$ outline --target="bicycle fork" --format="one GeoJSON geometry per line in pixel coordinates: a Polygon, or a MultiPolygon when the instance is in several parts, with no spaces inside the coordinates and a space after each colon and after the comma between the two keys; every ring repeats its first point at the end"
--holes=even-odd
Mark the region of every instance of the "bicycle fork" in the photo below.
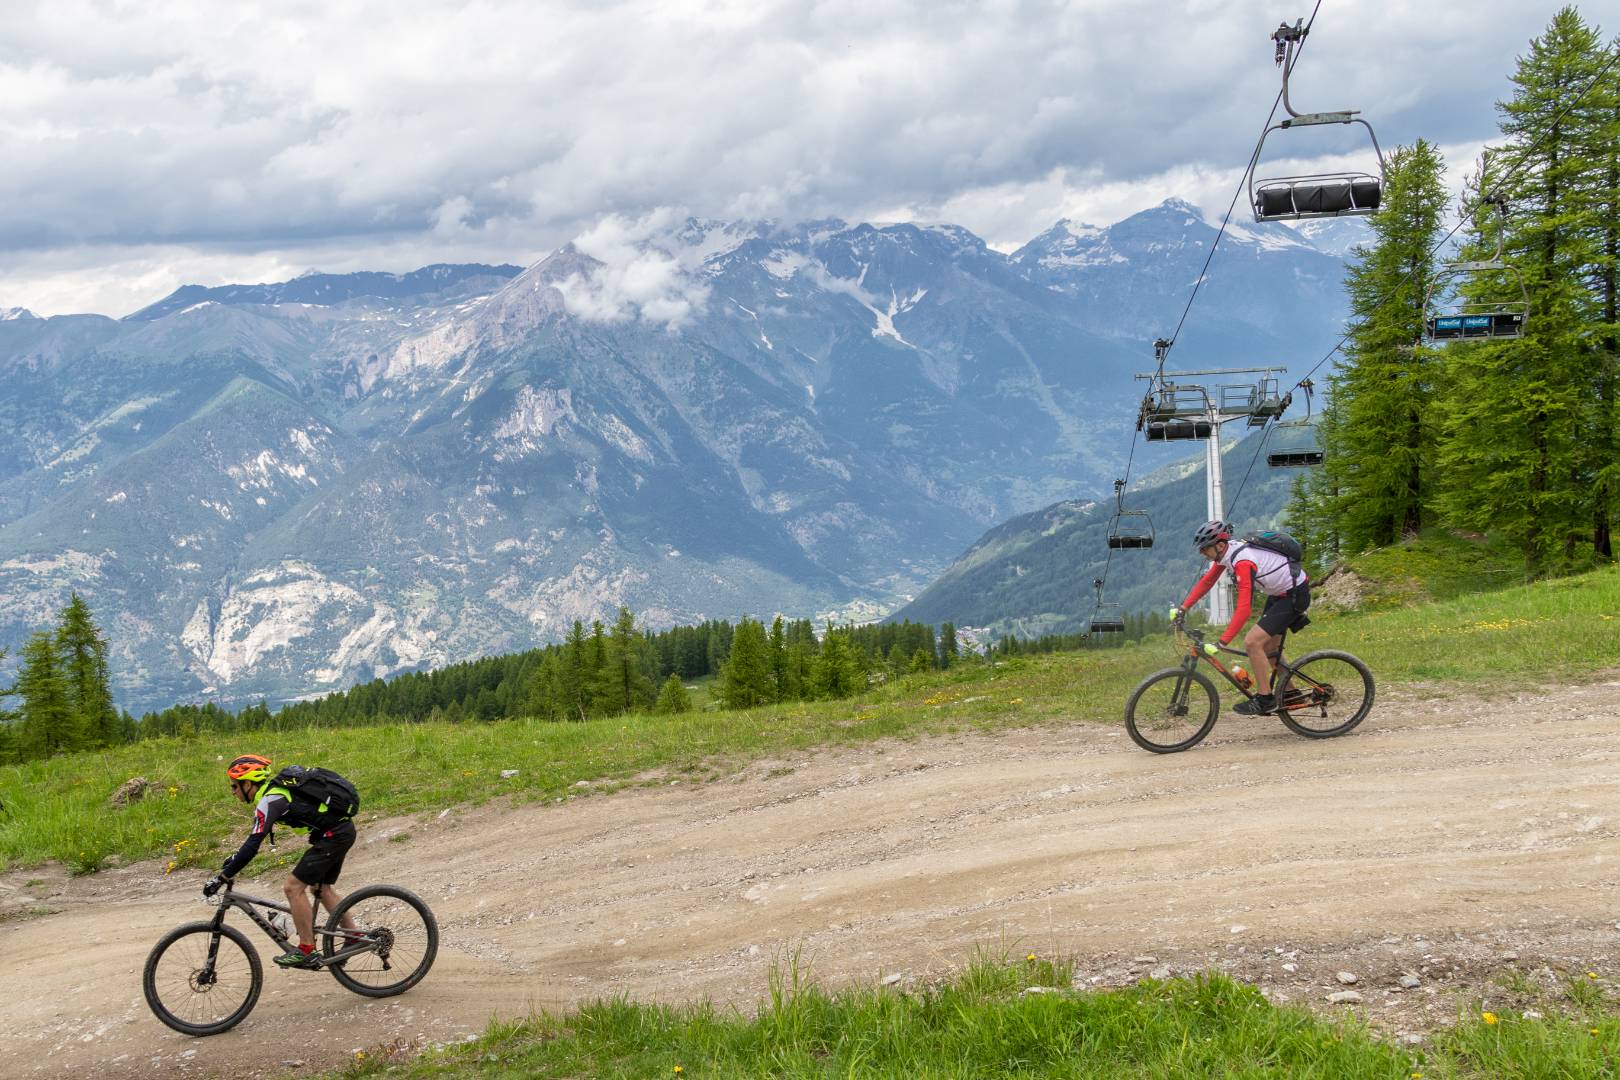
{"type": "Polygon", "coordinates": [[[1169,707],[1169,711],[1171,715],[1179,718],[1187,716],[1190,691],[1193,681],[1191,676],[1192,666],[1183,664],[1182,673],[1178,676],[1169,707]]]}

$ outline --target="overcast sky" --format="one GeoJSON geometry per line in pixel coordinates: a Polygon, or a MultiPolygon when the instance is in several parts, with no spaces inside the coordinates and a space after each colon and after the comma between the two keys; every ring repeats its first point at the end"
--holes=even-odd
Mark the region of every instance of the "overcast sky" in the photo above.
{"type": "MultiPolygon", "coordinates": [[[[405,270],[443,260],[530,263],[611,213],[635,218],[660,208],[703,217],[952,221],[1009,250],[1066,216],[1103,225],[1176,194],[1222,214],[1279,85],[1268,36],[1280,20],[1310,15],[1310,0],[1073,0],[1069,2],[875,0],[571,3],[560,0],[280,0],[276,3],[13,1],[0,40],[0,308],[123,315],[188,282],[279,281],[304,271],[405,270]]],[[[1514,60],[1557,9],[1531,0],[1324,0],[1293,84],[1299,110],[1361,109],[1387,148],[1425,136],[1447,152],[1456,182],[1494,126],[1514,60]]],[[[1278,135],[1272,157],[1365,164],[1347,127],[1278,135]]],[[[1581,9],[1612,35],[1620,21],[1608,2],[1581,9]]]]}

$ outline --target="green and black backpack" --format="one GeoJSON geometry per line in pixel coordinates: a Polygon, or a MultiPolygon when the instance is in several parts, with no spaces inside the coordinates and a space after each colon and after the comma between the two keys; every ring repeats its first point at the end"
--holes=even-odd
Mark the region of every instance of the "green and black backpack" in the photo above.
{"type": "Polygon", "coordinates": [[[313,829],[325,830],[354,817],[361,807],[356,787],[340,774],[324,768],[287,765],[270,782],[271,787],[286,788],[293,804],[293,817],[313,829]]]}

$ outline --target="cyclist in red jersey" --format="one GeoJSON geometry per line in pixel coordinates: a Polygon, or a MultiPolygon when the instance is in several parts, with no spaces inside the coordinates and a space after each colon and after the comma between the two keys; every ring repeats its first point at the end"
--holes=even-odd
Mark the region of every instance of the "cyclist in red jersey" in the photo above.
{"type": "MultiPolygon", "coordinates": [[[[1273,660],[1279,656],[1284,630],[1301,630],[1309,621],[1310,586],[1308,577],[1280,553],[1234,539],[1232,525],[1222,521],[1208,521],[1195,532],[1194,542],[1200,553],[1212,563],[1180,606],[1171,610],[1172,619],[1179,618],[1229,571],[1238,585],[1238,598],[1232,618],[1219,640],[1223,646],[1233,641],[1250,616],[1253,592],[1257,589],[1268,597],[1259,620],[1244,636],[1243,647],[1251,662],[1257,697],[1236,704],[1235,711],[1249,715],[1269,714],[1278,707],[1272,692],[1273,660]]],[[[1212,642],[1203,647],[1212,656],[1218,651],[1212,642]]]]}

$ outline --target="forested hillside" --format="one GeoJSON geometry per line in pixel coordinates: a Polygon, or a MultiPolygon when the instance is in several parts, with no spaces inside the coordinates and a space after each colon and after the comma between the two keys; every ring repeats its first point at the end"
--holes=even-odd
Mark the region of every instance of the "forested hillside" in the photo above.
{"type": "MultiPolygon", "coordinates": [[[[1106,541],[1116,510],[1115,502],[1066,501],[1013,519],[989,532],[916,599],[895,613],[894,618],[929,621],[949,619],[962,626],[987,629],[993,637],[1077,633],[1085,630],[1097,599],[1091,583],[1106,572],[1109,603],[1120,603],[1128,613],[1146,613],[1180,601],[1204,566],[1189,540],[1206,515],[1205,471],[1201,457],[1149,476],[1143,487],[1126,493],[1126,506],[1147,513],[1155,536],[1151,549],[1109,551],[1106,541]]],[[[1223,458],[1230,518],[1242,529],[1275,526],[1299,470],[1269,468],[1258,432],[1225,447],[1223,458]]]]}

